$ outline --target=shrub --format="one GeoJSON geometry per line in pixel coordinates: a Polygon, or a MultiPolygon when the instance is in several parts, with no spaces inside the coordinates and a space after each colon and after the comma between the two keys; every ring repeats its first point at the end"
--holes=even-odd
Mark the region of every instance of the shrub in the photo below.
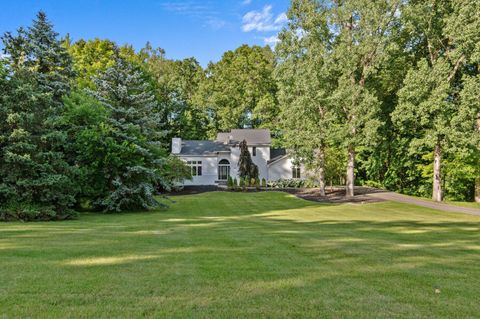
{"type": "Polygon", "coordinates": [[[384,187],[381,183],[374,181],[368,180],[363,183],[364,187],[365,186],[381,189],[385,188],[384,187]]]}
{"type": "Polygon", "coordinates": [[[231,177],[232,176],[228,176],[227,181],[227,188],[230,190],[234,189],[233,188],[233,181],[231,177]]]}
{"type": "Polygon", "coordinates": [[[62,212],[58,212],[53,205],[34,204],[25,202],[10,202],[1,207],[0,208],[0,221],[12,221],[16,220],[25,221],[39,221],[60,220],[71,219],[77,217],[77,213],[70,209],[65,210],[62,212]]]}
{"type": "Polygon", "coordinates": [[[276,181],[270,181],[268,182],[268,186],[274,188],[308,188],[315,187],[316,185],[314,181],[312,180],[290,179],[280,179],[276,181]]]}
{"type": "Polygon", "coordinates": [[[258,179],[254,178],[251,178],[250,181],[250,186],[253,187],[255,186],[256,188],[256,180],[258,179]]]}
{"type": "Polygon", "coordinates": [[[243,178],[240,178],[239,187],[243,190],[245,190],[245,183],[243,178]]]}
{"type": "Polygon", "coordinates": [[[260,180],[258,177],[255,181],[255,186],[257,190],[260,190],[261,189],[260,184],[260,180]]]}
{"type": "Polygon", "coordinates": [[[236,178],[234,178],[233,181],[233,190],[237,190],[238,188],[238,182],[236,178]]]}
{"type": "Polygon", "coordinates": [[[267,187],[267,182],[265,178],[262,178],[261,185],[264,189],[265,188],[267,187]]]}
{"type": "Polygon", "coordinates": [[[164,160],[162,168],[158,170],[159,173],[162,177],[164,182],[156,186],[156,190],[160,192],[167,191],[174,191],[181,190],[183,187],[182,182],[185,180],[192,180],[191,171],[191,167],[187,166],[185,162],[174,156],[169,156],[164,160]]]}

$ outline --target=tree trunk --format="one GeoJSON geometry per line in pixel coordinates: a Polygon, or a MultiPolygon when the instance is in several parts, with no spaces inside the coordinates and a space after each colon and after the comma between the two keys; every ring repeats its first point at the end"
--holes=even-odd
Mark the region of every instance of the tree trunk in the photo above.
{"type": "Polygon", "coordinates": [[[355,157],[355,148],[353,144],[350,144],[348,148],[347,172],[346,175],[346,197],[353,197],[354,195],[354,181],[355,175],[354,177],[355,157]]]}
{"type": "Polygon", "coordinates": [[[321,146],[317,154],[319,162],[319,168],[318,175],[320,192],[320,196],[325,196],[325,150],[323,146],[321,146]]]}
{"type": "Polygon", "coordinates": [[[480,177],[477,177],[475,183],[475,202],[480,203],[480,177]]]}
{"type": "Polygon", "coordinates": [[[437,202],[441,202],[443,199],[441,180],[442,180],[441,175],[441,146],[438,144],[435,145],[434,153],[434,157],[433,178],[433,188],[432,199],[437,202]]]}

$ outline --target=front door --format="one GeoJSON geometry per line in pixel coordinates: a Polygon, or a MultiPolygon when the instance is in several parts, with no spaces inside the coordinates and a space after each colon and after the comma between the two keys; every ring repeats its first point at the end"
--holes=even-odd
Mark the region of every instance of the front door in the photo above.
{"type": "Polygon", "coordinates": [[[221,180],[227,180],[229,175],[230,175],[230,166],[228,165],[220,165],[218,169],[218,179],[221,180]]]}
{"type": "Polygon", "coordinates": [[[227,180],[229,175],[230,175],[230,164],[228,160],[224,159],[223,159],[219,162],[218,167],[218,180],[222,181],[227,180]]]}

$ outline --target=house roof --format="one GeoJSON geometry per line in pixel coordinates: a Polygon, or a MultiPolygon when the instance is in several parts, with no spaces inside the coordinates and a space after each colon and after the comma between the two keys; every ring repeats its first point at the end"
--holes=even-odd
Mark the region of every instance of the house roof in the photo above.
{"type": "Polygon", "coordinates": [[[219,133],[217,135],[216,141],[233,144],[238,143],[246,139],[247,144],[250,145],[271,144],[271,137],[269,129],[233,129],[229,132],[225,132],[219,133]]]}
{"type": "Polygon", "coordinates": [[[182,140],[182,146],[181,151],[178,155],[207,155],[212,153],[221,152],[229,152],[230,150],[229,146],[223,143],[218,141],[200,140],[182,140]]]}

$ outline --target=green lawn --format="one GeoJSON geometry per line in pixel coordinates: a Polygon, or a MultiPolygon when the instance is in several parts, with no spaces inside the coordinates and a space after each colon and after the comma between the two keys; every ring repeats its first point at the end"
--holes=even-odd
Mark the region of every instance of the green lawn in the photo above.
{"type": "Polygon", "coordinates": [[[0,224],[0,318],[112,318],[116,317],[237,318],[279,317],[290,318],[478,318],[480,311],[480,217],[447,213],[391,202],[360,205],[323,205],[301,200],[284,193],[213,193],[176,197],[170,209],[156,212],[113,215],[88,214],[75,221],[47,223],[28,223],[0,224]]]}
{"type": "Polygon", "coordinates": [[[446,201],[447,205],[448,204],[465,207],[471,208],[475,208],[480,209],[480,203],[472,202],[466,202],[450,201],[446,201]]]}

